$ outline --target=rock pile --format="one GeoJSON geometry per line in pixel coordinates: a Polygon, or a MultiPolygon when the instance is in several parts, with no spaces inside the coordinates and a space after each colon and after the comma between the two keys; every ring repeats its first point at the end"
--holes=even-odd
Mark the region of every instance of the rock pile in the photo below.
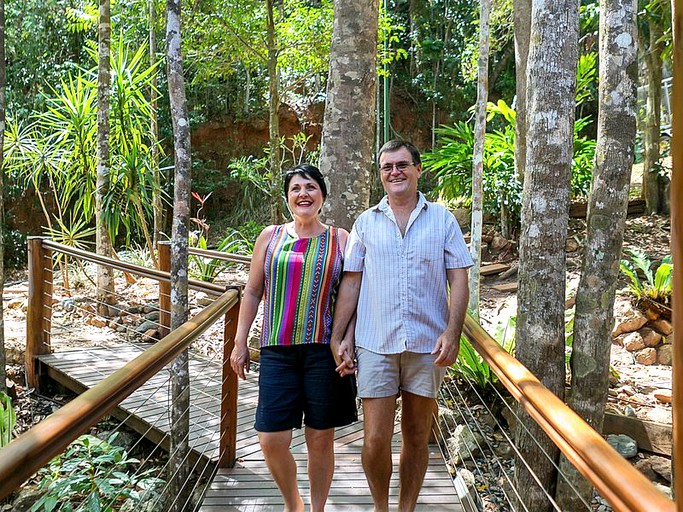
{"type": "Polygon", "coordinates": [[[613,341],[632,353],[637,363],[644,365],[657,364],[671,366],[672,358],[672,346],[667,340],[672,334],[673,330],[671,322],[652,309],[648,309],[646,313],[642,313],[628,302],[623,302],[615,305],[615,325],[612,333],[613,341]]]}

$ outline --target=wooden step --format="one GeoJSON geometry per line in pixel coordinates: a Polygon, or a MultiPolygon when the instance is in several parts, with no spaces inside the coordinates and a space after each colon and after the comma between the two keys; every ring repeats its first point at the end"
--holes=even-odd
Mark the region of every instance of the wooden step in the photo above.
{"type": "Polygon", "coordinates": [[[516,292],[517,290],[517,282],[512,282],[514,283],[509,283],[505,284],[497,285],[492,286],[492,288],[498,291],[503,292],[516,292]]]}

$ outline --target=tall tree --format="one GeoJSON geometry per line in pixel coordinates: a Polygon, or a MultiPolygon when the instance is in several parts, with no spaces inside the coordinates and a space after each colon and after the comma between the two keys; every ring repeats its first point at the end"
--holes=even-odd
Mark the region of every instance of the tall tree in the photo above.
{"type": "Polygon", "coordinates": [[[489,21],[491,6],[490,0],[480,0],[480,21],[477,98],[472,169],[472,202],[471,241],[470,250],[474,263],[469,272],[470,292],[468,309],[474,314],[475,318],[479,319],[479,296],[481,247],[483,216],[483,167],[484,145],[486,130],[486,108],[488,100],[488,93],[489,27],[489,21]]]}
{"type": "Polygon", "coordinates": [[[5,15],[4,0],[0,0],[0,391],[6,391],[6,364],[3,307],[4,271],[4,200],[3,196],[4,192],[4,164],[3,160],[4,150],[4,137],[6,121],[6,89],[5,48],[5,15]]]}
{"type": "Polygon", "coordinates": [[[340,227],[350,228],[356,218],[369,204],[370,182],[375,124],[374,120],[378,18],[378,0],[335,0],[330,62],[321,149],[320,166],[330,185],[331,194],[323,209],[327,222],[340,227]]]}
{"type": "MultiPolygon", "coordinates": [[[[527,104],[528,134],[521,223],[516,356],[553,392],[563,399],[565,377],[564,354],[564,307],[566,266],[565,245],[567,233],[575,108],[576,71],[578,56],[578,2],[574,0],[556,0],[552,2],[534,2],[532,6],[531,34],[527,70],[527,104]]],[[[526,462],[518,460],[515,466],[516,487],[527,491],[524,499],[527,509],[537,512],[548,510],[550,505],[545,493],[553,494],[555,485],[555,465],[560,452],[534,421],[524,414],[516,428],[516,441],[521,455],[526,462]],[[525,464],[535,473],[538,483],[525,464]]]]}
{"type": "MultiPolygon", "coordinates": [[[[609,381],[609,369],[613,310],[625,224],[636,130],[637,50],[636,41],[637,33],[635,4],[632,0],[602,0],[600,16],[600,45],[598,134],[596,153],[596,163],[589,199],[587,222],[587,237],[582,272],[577,292],[573,344],[571,359],[571,390],[566,403],[600,433],[602,428],[609,381]]],[[[563,456],[560,469],[565,478],[558,478],[558,503],[562,510],[578,510],[591,501],[593,488],[563,456]]]]}
{"type": "MultiPolygon", "coordinates": [[[[150,159],[150,164],[154,179],[153,202],[153,245],[155,249],[160,239],[160,234],[163,228],[163,208],[161,182],[161,172],[159,166],[159,137],[157,103],[157,73],[156,69],[151,79],[150,90],[150,134],[151,138],[150,159]]],[[[157,62],[157,43],[155,27],[156,27],[156,13],[155,0],[149,0],[149,54],[150,68],[155,69],[157,62]]]]}
{"type": "MultiPolygon", "coordinates": [[[[171,329],[176,329],[188,320],[188,257],[191,175],[191,145],[189,120],[186,97],[181,46],[181,0],[167,0],[166,38],[168,87],[174,138],[174,192],[171,249],[171,329]]],[[[189,475],[188,462],[189,407],[190,403],[188,354],[185,350],[171,365],[170,380],[172,398],[171,417],[171,448],[169,493],[174,499],[172,509],[179,512],[185,509],[189,489],[184,486],[189,475]]]]}
{"type": "MultiPolygon", "coordinates": [[[[516,112],[515,131],[515,163],[520,180],[523,180],[526,161],[526,139],[527,135],[526,98],[527,91],[526,82],[527,62],[530,42],[531,12],[532,0],[514,0],[513,4],[516,84],[516,103],[515,108],[516,112]]],[[[508,236],[503,232],[503,236],[508,236]]],[[[502,225],[508,224],[501,222],[502,225]]]]}
{"type": "Polygon", "coordinates": [[[662,194],[663,180],[659,173],[661,121],[661,84],[663,72],[664,32],[664,24],[668,21],[661,8],[655,9],[644,9],[642,15],[644,19],[640,26],[639,43],[645,65],[645,82],[647,93],[644,135],[644,148],[642,190],[642,195],[645,200],[648,213],[660,213],[664,202],[662,194]]]}
{"type": "MultiPolygon", "coordinates": [[[[110,149],[109,145],[110,129],[109,117],[110,113],[110,83],[111,27],[110,0],[100,0],[99,5],[98,38],[98,84],[97,91],[98,99],[97,122],[97,161],[95,203],[96,241],[96,252],[101,255],[111,257],[113,253],[112,242],[104,218],[104,199],[110,185],[110,149]]],[[[109,305],[113,301],[114,281],[113,270],[100,264],[97,268],[97,301],[99,315],[109,316],[109,305]]]]}
{"type": "Polygon", "coordinates": [[[279,115],[280,98],[278,56],[278,49],[276,45],[276,33],[273,0],[266,0],[267,12],[266,11],[267,23],[266,37],[267,47],[267,63],[269,82],[269,154],[271,173],[271,199],[273,203],[271,207],[271,222],[276,225],[283,220],[282,201],[278,200],[282,194],[281,190],[282,178],[280,170],[281,165],[280,144],[279,115]]]}

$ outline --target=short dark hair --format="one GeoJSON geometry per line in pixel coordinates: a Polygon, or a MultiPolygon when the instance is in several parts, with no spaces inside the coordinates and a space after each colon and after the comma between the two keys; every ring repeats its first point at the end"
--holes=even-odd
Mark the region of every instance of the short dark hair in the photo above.
{"type": "Polygon", "coordinates": [[[296,166],[289,170],[285,173],[283,186],[285,197],[286,199],[288,196],[289,185],[293,177],[298,175],[306,179],[312,179],[317,183],[321,190],[324,200],[327,196],[327,189],[323,175],[317,167],[306,163],[304,163],[296,166]]]}
{"type": "Polygon", "coordinates": [[[393,139],[385,143],[381,148],[378,153],[377,157],[378,167],[379,165],[379,161],[382,155],[386,152],[393,152],[403,148],[407,149],[410,153],[413,161],[412,163],[416,165],[421,164],[421,159],[419,150],[412,144],[407,141],[397,139],[393,139]]]}

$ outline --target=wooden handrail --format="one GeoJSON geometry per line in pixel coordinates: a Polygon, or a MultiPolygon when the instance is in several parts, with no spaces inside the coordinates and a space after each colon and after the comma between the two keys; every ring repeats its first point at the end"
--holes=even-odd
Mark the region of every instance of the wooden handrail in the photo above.
{"type": "Polygon", "coordinates": [[[221,260],[229,262],[245,264],[250,266],[251,260],[251,256],[228,253],[212,250],[208,250],[196,248],[188,248],[189,254],[221,260]]]}
{"type": "Polygon", "coordinates": [[[490,366],[501,382],[560,449],[568,459],[596,488],[603,498],[607,500],[615,511],[636,512],[675,511],[675,505],[648,480],[611,447],[595,430],[551,392],[521,363],[508,353],[473,319],[467,315],[463,331],[472,345],[490,366]]]}
{"type": "MultiPolygon", "coordinates": [[[[170,276],[169,272],[144,267],[127,262],[110,258],[72,247],[57,243],[48,239],[43,239],[43,248],[61,253],[87,261],[108,266],[114,269],[147,278],[153,279],[159,281],[170,282],[170,276]]],[[[213,283],[190,279],[189,282],[189,288],[197,291],[202,291],[216,295],[220,295],[225,290],[224,286],[213,283]]]]}
{"type": "Polygon", "coordinates": [[[0,500],[6,497],[34,473],[62,451],[80,435],[86,431],[176,357],[216,321],[239,302],[239,290],[231,289],[226,291],[210,305],[136,358],[70,402],[14,440],[0,450],[0,500]]]}

